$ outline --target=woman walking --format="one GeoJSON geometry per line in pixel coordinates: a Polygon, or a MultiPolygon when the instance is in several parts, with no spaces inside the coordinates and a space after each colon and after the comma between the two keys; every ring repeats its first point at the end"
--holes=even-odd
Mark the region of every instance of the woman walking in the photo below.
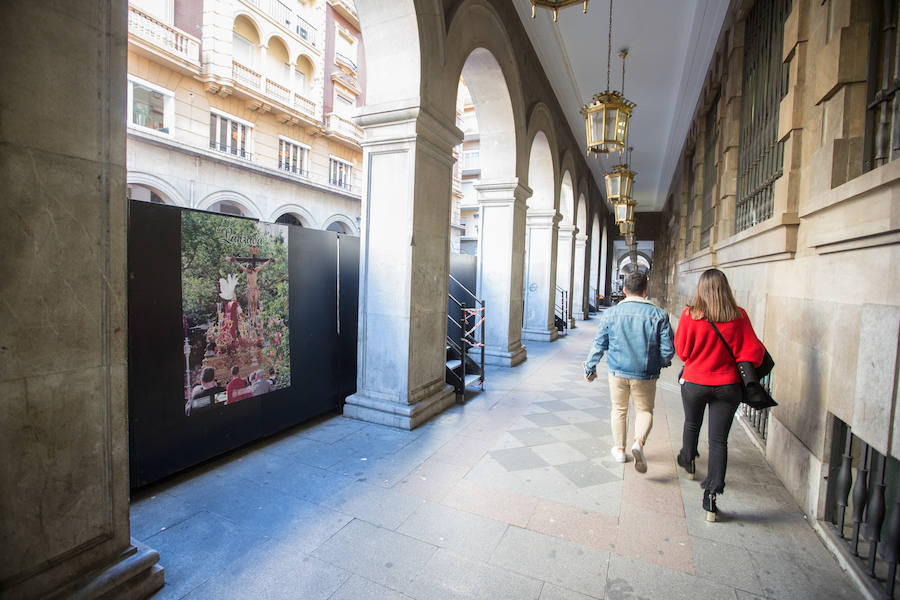
{"type": "Polygon", "coordinates": [[[681,389],[684,411],[683,445],[676,461],[693,479],[699,434],[705,410],[709,406],[708,432],[709,440],[708,474],[701,485],[704,491],[702,504],[709,522],[717,519],[716,495],[723,493],[727,461],[727,440],[735,412],[742,398],[741,381],[736,362],[747,361],[758,367],[763,359],[765,348],[755,334],[746,312],[737,305],[725,275],[717,269],[709,269],[700,276],[696,295],[691,304],[682,313],[675,337],[675,351],[685,365],[681,380],[681,389]]]}

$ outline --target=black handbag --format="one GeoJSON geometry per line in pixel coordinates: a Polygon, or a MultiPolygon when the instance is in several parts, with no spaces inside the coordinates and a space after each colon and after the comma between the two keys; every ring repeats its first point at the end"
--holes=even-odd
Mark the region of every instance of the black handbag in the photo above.
{"type": "Polygon", "coordinates": [[[741,379],[742,389],[742,402],[755,409],[760,410],[778,405],[768,392],[760,383],[760,379],[771,373],[775,363],[768,351],[765,350],[762,364],[758,368],[748,361],[738,362],[733,352],[714,322],[709,321],[719,338],[725,346],[738,368],[741,379]]]}

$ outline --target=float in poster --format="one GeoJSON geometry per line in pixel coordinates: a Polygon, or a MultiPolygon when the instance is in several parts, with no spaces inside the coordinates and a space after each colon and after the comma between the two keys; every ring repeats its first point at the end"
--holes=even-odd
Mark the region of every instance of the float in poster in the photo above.
{"type": "Polygon", "coordinates": [[[215,405],[227,405],[290,386],[290,348],[288,318],[288,230],[286,226],[262,223],[218,214],[184,211],[182,215],[182,290],[185,370],[184,414],[189,416],[215,405]]]}

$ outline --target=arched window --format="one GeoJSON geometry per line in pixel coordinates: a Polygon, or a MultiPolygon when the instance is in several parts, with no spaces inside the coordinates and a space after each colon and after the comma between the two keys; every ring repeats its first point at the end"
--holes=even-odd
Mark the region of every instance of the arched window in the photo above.
{"type": "Polygon", "coordinates": [[[328,225],[325,230],[343,234],[348,234],[349,232],[347,226],[343,223],[339,221],[335,221],[328,225]]]}
{"type": "Polygon", "coordinates": [[[303,227],[303,225],[299,218],[294,215],[290,213],[285,213],[280,216],[276,219],[276,223],[292,225],[303,227]]]}
{"type": "Polygon", "coordinates": [[[216,212],[224,214],[240,216],[247,216],[246,211],[236,202],[222,200],[212,205],[207,209],[211,212],[216,212]]]}

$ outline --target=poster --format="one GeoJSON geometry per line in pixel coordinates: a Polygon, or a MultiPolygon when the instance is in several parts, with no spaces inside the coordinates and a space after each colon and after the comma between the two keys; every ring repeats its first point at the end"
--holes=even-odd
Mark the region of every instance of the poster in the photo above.
{"type": "Polygon", "coordinates": [[[182,215],[182,296],[184,347],[184,397],[185,415],[190,416],[216,405],[228,405],[290,386],[290,356],[288,314],[288,228],[283,225],[263,223],[219,214],[185,211],[182,215]]]}

